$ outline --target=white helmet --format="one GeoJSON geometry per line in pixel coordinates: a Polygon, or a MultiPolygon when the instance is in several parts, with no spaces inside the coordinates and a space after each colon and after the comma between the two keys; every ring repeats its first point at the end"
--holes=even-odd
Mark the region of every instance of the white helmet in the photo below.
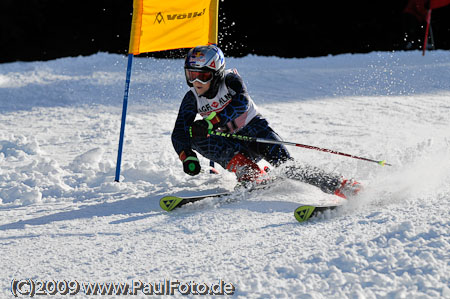
{"type": "Polygon", "coordinates": [[[222,51],[216,45],[209,45],[207,46],[197,46],[189,51],[186,57],[184,66],[187,84],[191,86],[194,81],[200,81],[202,84],[211,81],[211,86],[214,90],[216,88],[221,79],[223,79],[225,67],[225,59],[222,51]]]}

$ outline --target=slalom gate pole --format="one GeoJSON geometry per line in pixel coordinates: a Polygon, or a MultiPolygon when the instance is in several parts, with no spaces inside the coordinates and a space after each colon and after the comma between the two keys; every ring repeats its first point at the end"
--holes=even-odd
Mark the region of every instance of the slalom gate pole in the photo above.
{"type": "Polygon", "coordinates": [[[256,142],[272,144],[287,145],[295,146],[303,148],[311,149],[329,153],[343,156],[361,160],[369,162],[373,162],[378,164],[382,166],[393,166],[384,160],[380,161],[348,154],[328,149],[309,145],[307,145],[291,142],[275,140],[245,136],[227,133],[224,133],[212,131],[211,130],[210,135],[214,135],[243,141],[250,142],[256,142]]]}
{"type": "Polygon", "coordinates": [[[125,128],[127,109],[129,89],[130,84],[132,64],[134,54],[128,54],[128,62],[126,76],[126,80],[124,93],[123,106],[122,112],[121,125],[119,141],[118,154],[117,158],[115,178],[115,182],[119,182],[120,178],[120,172],[122,156],[125,128]]]}
{"type": "Polygon", "coordinates": [[[432,9],[428,9],[426,18],[426,22],[427,22],[425,35],[424,40],[422,55],[423,56],[425,55],[427,44],[429,31],[431,19],[431,15],[432,9]]]}

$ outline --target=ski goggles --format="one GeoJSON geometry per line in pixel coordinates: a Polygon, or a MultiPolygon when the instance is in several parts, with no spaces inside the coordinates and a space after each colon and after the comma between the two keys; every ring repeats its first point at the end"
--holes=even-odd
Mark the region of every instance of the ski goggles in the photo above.
{"type": "Polygon", "coordinates": [[[213,73],[208,71],[195,71],[187,69],[185,70],[186,74],[186,77],[189,83],[193,83],[196,81],[201,82],[199,83],[205,84],[209,82],[213,79],[213,73]]]}

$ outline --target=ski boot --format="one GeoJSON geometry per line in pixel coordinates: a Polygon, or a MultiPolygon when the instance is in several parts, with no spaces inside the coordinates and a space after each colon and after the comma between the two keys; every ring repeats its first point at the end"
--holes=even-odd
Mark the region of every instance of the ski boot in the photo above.
{"type": "Polygon", "coordinates": [[[231,160],[225,169],[235,173],[238,181],[238,184],[235,189],[237,188],[244,187],[247,189],[251,188],[254,186],[265,184],[270,180],[265,170],[260,168],[256,163],[242,154],[238,152],[231,160]]]}
{"type": "Polygon", "coordinates": [[[354,197],[363,189],[362,185],[358,182],[352,179],[348,180],[344,179],[341,184],[340,187],[335,190],[334,194],[345,199],[348,199],[354,197]]]}

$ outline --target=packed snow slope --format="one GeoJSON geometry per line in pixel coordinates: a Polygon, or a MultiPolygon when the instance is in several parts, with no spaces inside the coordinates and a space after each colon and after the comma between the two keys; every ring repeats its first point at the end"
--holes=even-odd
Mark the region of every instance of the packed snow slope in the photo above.
{"type": "MultiPolygon", "coordinates": [[[[420,52],[376,53],[300,59],[251,56],[227,60],[227,67],[238,69],[261,112],[284,140],[323,147],[390,163],[390,167],[321,152],[293,147],[290,151],[298,163],[308,163],[362,181],[366,190],[345,208],[304,223],[297,223],[292,213],[300,203],[324,203],[336,199],[302,183],[286,180],[269,189],[238,196],[232,203],[210,198],[170,213],[160,210],[158,199],[167,194],[187,195],[232,190],[236,182],[234,176],[219,167],[220,175],[201,174],[195,177],[186,176],[171,143],[170,137],[181,100],[187,90],[181,60],[134,59],[120,184],[114,182],[127,57],[101,53],[88,57],[66,58],[45,62],[9,63],[0,65],[0,206],[1,298],[12,298],[11,285],[12,280],[97,282],[148,283],[158,284],[168,280],[186,285],[228,283],[235,287],[235,298],[450,298],[450,148],[450,52],[430,51],[423,58],[420,52]]],[[[208,171],[208,160],[200,159],[204,169],[208,171]]],[[[76,298],[89,297],[80,290],[76,298]]]]}

